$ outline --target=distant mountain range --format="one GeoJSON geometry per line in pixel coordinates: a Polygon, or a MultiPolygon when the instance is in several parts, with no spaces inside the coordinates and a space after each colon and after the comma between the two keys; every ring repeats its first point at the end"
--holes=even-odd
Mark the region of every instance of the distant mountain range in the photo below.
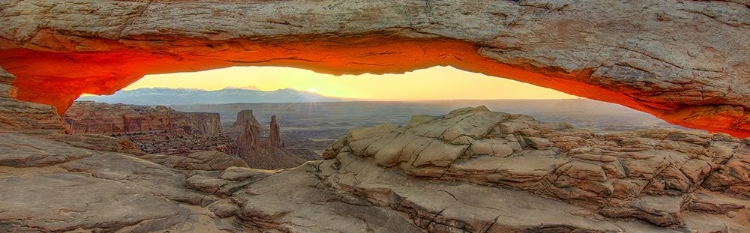
{"type": "Polygon", "coordinates": [[[318,102],[336,102],[349,101],[350,99],[323,96],[319,94],[291,89],[282,89],[274,91],[264,91],[248,88],[227,88],[214,91],[210,91],[195,89],[150,88],[143,88],[131,90],[121,90],[112,95],[106,96],[82,96],[77,101],[92,101],[110,103],[121,103],[139,105],[173,105],[196,104],[216,104],[239,103],[295,103],[318,102]]]}

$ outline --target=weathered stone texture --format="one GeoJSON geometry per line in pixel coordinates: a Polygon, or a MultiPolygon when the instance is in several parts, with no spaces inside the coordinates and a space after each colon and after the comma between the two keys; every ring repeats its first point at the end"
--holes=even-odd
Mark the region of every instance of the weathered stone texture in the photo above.
{"type": "Polygon", "coordinates": [[[300,67],[328,73],[378,73],[401,72],[436,65],[451,65],[465,70],[518,80],[589,98],[618,103],[653,114],[673,123],[746,137],[750,135],[750,115],[743,110],[750,107],[749,62],[750,9],[746,1],[656,1],[644,0],[611,2],[607,4],[592,0],[570,2],[551,0],[517,1],[385,1],[343,2],[334,0],[314,1],[92,1],[48,1],[4,1],[0,6],[0,65],[17,77],[13,85],[19,88],[19,99],[55,105],[61,113],[82,93],[108,94],[126,86],[145,74],[199,70],[238,65],[276,65],[300,67]]]}
{"type": "MultiPolygon", "coordinates": [[[[354,130],[327,149],[324,157],[346,164],[354,160],[400,171],[410,176],[472,183],[490,187],[510,187],[571,203],[610,218],[636,218],[659,226],[676,228],[683,227],[685,222],[683,206],[688,206],[690,211],[717,213],[725,213],[730,209],[744,211],[744,205],[708,198],[703,195],[692,196],[694,192],[712,190],[745,200],[750,198],[749,180],[750,166],[746,155],[750,154],[750,146],[740,140],[724,135],[714,135],[667,129],[646,130],[619,134],[597,135],[587,131],[573,128],[566,124],[539,122],[528,116],[491,112],[483,107],[456,110],[447,115],[409,123],[403,127],[396,128],[386,125],[354,130]],[[464,136],[466,140],[455,140],[464,136]]],[[[363,172],[354,171],[360,182],[363,172]]]]}
{"type": "Polygon", "coordinates": [[[123,231],[148,232],[441,232],[749,232],[747,179],[749,146],[743,141],[727,136],[671,130],[651,130],[605,135],[598,135],[560,123],[544,123],[527,116],[493,112],[480,107],[460,109],[444,116],[415,118],[404,127],[391,124],[353,130],[326,151],[327,160],[308,162],[296,168],[281,170],[264,170],[248,168],[237,158],[216,152],[204,152],[183,156],[121,154],[112,138],[80,135],[0,133],[0,186],[0,230],[11,232],[123,231]],[[529,136],[550,143],[546,147],[532,146],[529,136]]]}
{"type": "Polygon", "coordinates": [[[194,152],[215,150],[234,155],[237,151],[235,144],[229,136],[224,134],[218,113],[178,112],[170,108],[162,106],[151,107],[120,104],[113,104],[90,102],[77,102],[61,117],[70,127],[70,131],[75,134],[98,134],[110,136],[125,140],[133,141],[140,150],[147,153],[155,153],[188,155],[194,152]]]}

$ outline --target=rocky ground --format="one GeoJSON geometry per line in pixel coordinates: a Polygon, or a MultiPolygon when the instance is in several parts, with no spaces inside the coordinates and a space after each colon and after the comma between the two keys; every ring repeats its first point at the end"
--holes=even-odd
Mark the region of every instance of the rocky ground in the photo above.
{"type": "Polygon", "coordinates": [[[749,232],[750,164],[748,141],[726,136],[658,129],[601,136],[560,123],[543,123],[526,116],[490,112],[483,108],[461,109],[439,117],[417,116],[404,126],[388,124],[351,131],[328,149],[324,159],[285,170],[248,169],[221,154],[192,154],[186,158],[138,155],[128,143],[104,137],[68,136],[59,116],[81,93],[112,93],[145,74],[203,70],[236,65],[288,65],[336,74],[397,73],[435,65],[452,65],[470,71],[532,83],[585,97],[623,104],[685,126],[730,133],[739,137],[750,136],[750,89],[746,81],[750,70],[747,36],[750,31],[750,4],[742,0],[706,1],[575,1],[542,0],[502,1],[327,1],[160,1],[0,1],[0,63],[18,78],[0,69],[0,232],[256,232],[749,232]],[[22,102],[15,98],[58,106],[22,102]]]}
{"type": "MultiPolygon", "coordinates": [[[[100,138],[110,139],[109,135],[117,139],[118,144],[133,142],[131,154],[152,154],[147,157],[163,159],[163,155],[175,155],[167,158],[189,158],[205,151],[218,151],[226,155],[237,156],[245,160],[247,166],[266,169],[289,168],[298,166],[309,160],[320,160],[320,156],[311,151],[297,147],[291,151],[286,149],[280,134],[280,127],[275,121],[268,126],[275,126],[265,130],[256,119],[251,109],[240,111],[237,115],[237,121],[225,133],[218,113],[198,112],[180,112],[168,107],[160,106],[155,107],[119,104],[111,104],[85,101],[76,103],[61,117],[67,128],[76,137],[51,137],[55,140],[81,144],[92,140],[103,145],[111,142],[100,138]],[[245,123],[253,125],[254,129],[246,129],[245,123]]],[[[131,145],[119,145],[126,148],[131,145]]],[[[85,148],[97,147],[91,145],[85,148]]]]}
{"type": "Polygon", "coordinates": [[[28,109],[26,113],[7,119],[0,129],[0,208],[0,232],[399,232],[748,232],[750,224],[750,187],[749,145],[744,141],[724,135],[698,134],[675,130],[651,130],[601,136],[563,123],[544,123],[527,116],[487,111],[484,107],[460,109],[443,116],[416,116],[405,126],[387,124],[369,128],[354,129],[325,151],[325,160],[308,162],[298,167],[284,170],[263,170],[247,168],[243,161],[221,153],[196,153],[185,157],[142,155],[117,139],[100,136],[89,140],[79,135],[68,135],[56,125],[62,124],[52,108],[23,108],[29,104],[0,96],[1,109],[28,109]],[[24,127],[7,126],[13,122],[23,122],[24,127]],[[44,119],[36,116],[51,115],[44,119]]]}

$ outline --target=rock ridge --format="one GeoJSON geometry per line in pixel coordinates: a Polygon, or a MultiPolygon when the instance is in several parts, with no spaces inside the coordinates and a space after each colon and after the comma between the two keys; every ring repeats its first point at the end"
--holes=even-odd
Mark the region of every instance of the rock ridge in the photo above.
{"type": "MultiPolygon", "coordinates": [[[[686,225],[684,206],[693,205],[703,192],[715,191],[741,199],[750,198],[745,177],[750,171],[744,157],[750,149],[746,142],[721,134],[712,135],[673,130],[646,130],[620,134],[596,135],[589,131],[576,129],[565,123],[541,123],[528,116],[491,112],[483,107],[456,110],[443,117],[416,116],[404,126],[386,125],[352,130],[326,151],[323,157],[341,162],[355,160],[395,170],[411,177],[472,183],[492,187],[510,187],[573,204],[610,218],[636,218],[663,227],[681,228],[686,225]]],[[[727,210],[717,203],[708,210],[724,214],[727,210]]],[[[690,207],[687,211],[700,209],[702,207],[690,207]]]]}
{"type": "Polygon", "coordinates": [[[245,163],[216,152],[201,152],[186,156],[124,154],[102,137],[94,138],[48,132],[42,134],[32,127],[29,135],[22,131],[0,132],[0,230],[0,231],[49,232],[109,231],[230,232],[746,232],[750,223],[748,180],[747,142],[727,135],[656,129],[624,133],[599,135],[561,123],[539,122],[528,116],[496,112],[479,107],[455,110],[443,116],[415,116],[404,126],[389,124],[352,130],[327,150],[325,160],[308,162],[291,169],[266,170],[243,167],[245,163]]]}
{"type": "Polygon", "coordinates": [[[188,155],[195,152],[212,150],[219,151],[232,155],[236,154],[237,149],[232,139],[222,131],[219,113],[194,113],[178,112],[168,107],[162,106],[155,107],[89,102],[75,102],[75,104],[61,117],[70,127],[70,131],[75,134],[97,134],[110,136],[135,142],[140,150],[147,153],[177,154],[188,155]]]}

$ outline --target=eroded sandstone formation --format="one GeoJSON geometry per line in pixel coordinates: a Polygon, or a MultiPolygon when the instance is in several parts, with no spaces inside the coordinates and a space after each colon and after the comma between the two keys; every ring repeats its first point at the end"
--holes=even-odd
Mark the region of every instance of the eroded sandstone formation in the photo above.
{"type": "Polygon", "coordinates": [[[222,134],[224,133],[221,125],[220,118],[218,113],[191,112],[182,112],[181,114],[188,123],[183,126],[180,126],[186,133],[191,134],[200,134],[205,135],[222,134]]]}
{"type": "Polygon", "coordinates": [[[20,99],[54,105],[61,113],[82,93],[110,94],[147,74],[201,70],[240,65],[270,65],[299,67],[332,74],[395,73],[438,65],[450,65],[464,70],[513,79],[558,90],[583,97],[622,104],[660,117],[670,122],[686,126],[729,133],[741,137],[750,136],[750,115],[744,110],[749,107],[750,44],[746,43],[750,30],[750,5],[745,1],[655,1],[644,0],[604,3],[593,0],[571,2],[551,0],[493,1],[391,1],[345,2],[330,0],[312,2],[302,1],[82,1],[11,1],[0,2],[0,65],[18,77],[14,83],[20,99]]]}
{"type": "Polygon", "coordinates": [[[253,125],[257,125],[259,126],[260,124],[257,119],[256,119],[252,110],[246,109],[238,112],[237,117],[234,123],[233,122],[233,126],[238,126],[243,127],[248,124],[253,125]]]}
{"type": "Polygon", "coordinates": [[[283,144],[280,135],[280,128],[277,122],[275,114],[271,119],[269,133],[265,138],[261,134],[261,128],[251,110],[243,110],[238,112],[237,119],[233,127],[244,127],[244,131],[237,137],[238,156],[246,161],[249,167],[264,169],[271,169],[290,168],[299,166],[307,160],[283,148],[283,144]],[[244,125],[237,122],[244,121],[244,125]]]}
{"type": "Polygon", "coordinates": [[[284,145],[280,135],[280,127],[276,120],[276,116],[274,115],[273,115],[269,124],[269,128],[270,128],[269,132],[268,141],[269,146],[274,147],[281,148],[285,147],[282,145],[284,145]]]}
{"type": "MultiPolygon", "coordinates": [[[[252,110],[245,109],[238,112],[236,119],[233,123],[232,126],[224,128],[224,131],[230,136],[235,139],[238,139],[239,136],[247,132],[246,127],[248,124],[252,126],[259,126],[258,133],[264,130],[259,122],[255,117],[252,110]]],[[[255,134],[258,135],[260,134],[255,134]]]]}
{"type": "Polygon", "coordinates": [[[261,146],[262,146],[260,131],[260,126],[249,121],[245,121],[244,127],[244,131],[238,136],[236,141],[239,151],[250,151],[261,146]]]}
{"type": "Polygon", "coordinates": [[[8,84],[13,82],[15,76],[6,72],[0,66],[0,132],[8,132],[23,131],[27,133],[35,132],[43,135],[50,134],[63,134],[67,132],[67,129],[61,120],[54,107],[47,105],[27,102],[17,100],[17,88],[8,84]]]}
{"type": "Polygon", "coordinates": [[[170,108],[162,106],[151,107],[120,104],[113,104],[90,102],[76,102],[63,116],[63,121],[70,126],[70,131],[75,134],[98,134],[111,136],[135,142],[139,149],[147,153],[155,153],[188,155],[195,152],[213,150],[221,151],[232,155],[236,154],[237,150],[233,140],[223,133],[218,113],[191,113],[177,112],[170,108]]]}
{"type": "Polygon", "coordinates": [[[219,134],[223,133],[218,113],[178,112],[168,107],[162,106],[151,107],[120,104],[111,104],[83,101],[75,103],[62,117],[66,123],[70,125],[72,133],[86,133],[109,134],[152,131],[165,131],[169,133],[181,133],[193,135],[204,135],[219,134]]]}
{"type": "MultiPolygon", "coordinates": [[[[562,123],[544,123],[527,116],[493,112],[480,107],[456,110],[444,116],[415,116],[405,126],[387,125],[352,130],[326,151],[327,160],[310,162],[292,169],[271,171],[240,167],[245,164],[224,154],[205,152],[180,157],[121,153],[115,139],[102,136],[92,139],[50,131],[39,131],[37,125],[49,124],[51,128],[62,123],[38,118],[24,118],[30,128],[3,129],[0,133],[0,215],[0,232],[78,232],[82,231],[183,232],[604,232],[747,232],[750,225],[748,186],[750,169],[747,142],[724,135],[658,129],[600,136],[562,123]]],[[[0,102],[23,102],[1,97],[0,102]]]]}
{"type": "MultiPolygon", "coordinates": [[[[476,184],[487,187],[509,187],[572,204],[592,212],[585,215],[597,214],[611,219],[636,218],[658,226],[703,232],[725,229],[745,230],[749,220],[745,217],[735,218],[731,216],[746,216],[745,202],[750,198],[750,159],[750,147],[747,143],[726,135],[699,134],[676,130],[646,130],[619,134],[597,135],[585,130],[576,129],[565,123],[541,123],[528,116],[491,112],[482,107],[455,110],[444,117],[415,116],[404,127],[388,124],[370,128],[355,129],[329,148],[323,157],[336,160],[327,160],[320,165],[353,173],[356,178],[337,177],[346,183],[341,185],[355,193],[360,193],[372,203],[393,207],[395,199],[382,193],[394,192],[380,186],[370,171],[359,172],[363,166],[376,166],[399,172],[408,177],[476,184]],[[721,222],[708,224],[707,219],[721,222]]],[[[492,218],[458,223],[433,217],[431,222],[422,227],[453,228],[475,232],[486,229],[492,218]]],[[[420,216],[439,216],[447,209],[434,208],[420,216]]],[[[593,228],[588,230],[605,230],[593,228]]]]}

